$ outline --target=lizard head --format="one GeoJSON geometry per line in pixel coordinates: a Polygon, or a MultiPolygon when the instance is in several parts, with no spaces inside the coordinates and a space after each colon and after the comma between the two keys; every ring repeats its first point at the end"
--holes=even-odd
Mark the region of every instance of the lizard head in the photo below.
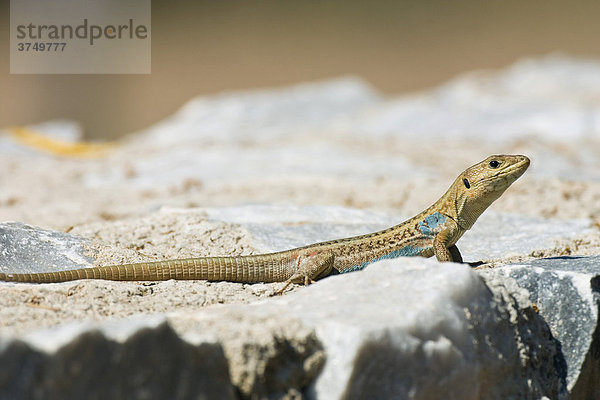
{"type": "Polygon", "coordinates": [[[463,229],[469,229],[480,215],[487,209],[492,202],[499,198],[510,185],[514,182],[526,171],[530,164],[529,158],[522,155],[494,155],[466,169],[456,180],[453,185],[454,189],[454,198],[457,222],[463,229]]]}

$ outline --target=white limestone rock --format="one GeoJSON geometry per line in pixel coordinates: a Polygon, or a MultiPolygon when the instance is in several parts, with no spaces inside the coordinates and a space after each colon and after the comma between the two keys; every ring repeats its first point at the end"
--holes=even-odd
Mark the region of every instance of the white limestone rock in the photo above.
{"type": "Polygon", "coordinates": [[[588,219],[579,219],[565,220],[536,218],[516,214],[500,213],[488,210],[480,217],[471,229],[464,234],[457,244],[465,260],[471,261],[492,260],[518,255],[526,256],[537,250],[553,249],[559,239],[569,239],[589,233],[592,229],[592,221],[588,219]]]}
{"type": "Polygon", "coordinates": [[[494,274],[514,278],[519,286],[528,290],[532,302],[536,304],[540,315],[548,324],[554,337],[559,341],[564,359],[563,363],[559,365],[559,372],[564,375],[573,399],[585,399],[600,398],[600,322],[599,318],[600,300],[600,256],[588,257],[559,257],[535,260],[522,264],[506,265],[484,273],[488,275],[494,274]]]}
{"type": "MultiPolygon", "coordinates": [[[[358,398],[462,399],[521,398],[562,398],[565,384],[554,371],[554,362],[558,350],[545,323],[532,311],[525,292],[509,284],[494,282],[487,287],[474,271],[465,266],[415,258],[379,261],[360,272],[330,277],[302,290],[282,298],[243,306],[231,305],[175,317],[175,325],[184,331],[212,324],[231,331],[244,332],[247,326],[265,325],[263,321],[281,319],[284,325],[290,324],[290,319],[300,321],[303,326],[314,330],[326,353],[326,362],[318,377],[304,393],[308,398],[327,399],[358,398]],[[236,321],[235,325],[227,324],[218,321],[236,321]]],[[[235,339],[225,338],[223,344],[225,349],[231,346],[227,342],[235,339]]],[[[237,335],[236,340],[249,340],[244,336],[237,335]]],[[[239,367],[230,365],[231,371],[239,367]]]]}
{"type": "Polygon", "coordinates": [[[94,259],[89,253],[89,240],[71,234],[40,228],[17,222],[0,223],[0,272],[24,272],[28,273],[58,271],[92,266],[94,259]]]}
{"type": "Polygon", "coordinates": [[[242,91],[199,97],[191,100],[172,116],[131,138],[136,145],[143,145],[148,142],[152,147],[157,144],[162,147],[194,144],[229,143],[235,145],[241,141],[257,140],[266,141],[278,138],[287,138],[311,131],[328,129],[339,120],[344,120],[371,106],[375,106],[383,101],[382,97],[362,79],[348,77],[316,82],[305,83],[277,89],[242,91]]]}
{"type": "Polygon", "coordinates": [[[227,305],[196,313],[178,314],[172,315],[170,319],[172,325],[184,337],[193,337],[199,334],[214,337],[223,347],[229,366],[231,381],[243,398],[262,399],[288,399],[300,398],[321,371],[326,358],[323,347],[314,330],[296,318],[289,317],[284,310],[261,306],[255,307],[251,305],[239,306],[227,305]]]}
{"type": "Polygon", "coordinates": [[[33,333],[24,338],[0,338],[0,398],[16,400],[44,400],[85,399],[179,399],[204,398],[235,399],[234,390],[229,380],[227,364],[220,344],[208,341],[192,344],[179,338],[162,317],[140,317],[98,325],[82,323],[76,323],[33,333]]]}
{"type": "Polygon", "coordinates": [[[319,291],[325,295],[317,296],[308,291],[299,293],[307,306],[316,301],[333,306],[316,308],[301,319],[315,325],[330,360],[314,386],[315,394],[320,398],[365,398],[370,396],[388,398],[397,396],[417,399],[514,398],[539,397],[544,394],[554,398],[560,393],[560,381],[552,373],[551,365],[557,349],[545,333],[547,329],[540,319],[506,321],[510,313],[534,315],[523,301],[519,302],[509,296],[494,296],[468,267],[450,264],[440,264],[431,260],[403,259],[383,262],[368,268],[362,274],[350,275],[344,280],[324,282],[319,291]],[[523,337],[513,324],[523,323],[538,335],[523,337]],[[339,387],[333,382],[344,382],[339,387]]]}
{"type": "Polygon", "coordinates": [[[466,73],[432,90],[415,95],[400,96],[375,109],[365,117],[361,116],[350,122],[346,130],[361,136],[367,134],[380,140],[397,136],[399,131],[407,135],[416,134],[423,140],[428,141],[448,135],[454,139],[491,140],[499,144],[516,139],[535,138],[559,142],[566,142],[596,137],[600,131],[600,108],[597,101],[597,94],[600,89],[600,63],[596,60],[583,60],[557,55],[551,55],[544,57],[520,60],[508,68],[496,71],[466,73]]]}

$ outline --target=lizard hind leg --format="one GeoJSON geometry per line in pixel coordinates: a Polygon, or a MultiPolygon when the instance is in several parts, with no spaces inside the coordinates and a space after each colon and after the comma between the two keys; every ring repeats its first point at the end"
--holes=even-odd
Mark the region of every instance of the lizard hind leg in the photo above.
{"type": "Polygon", "coordinates": [[[299,261],[297,270],[290,278],[286,280],[284,286],[274,294],[281,294],[293,283],[295,283],[307,285],[315,282],[315,279],[328,275],[333,268],[335,256],[330,252],[317,252],[301,258],[299,261]]]}

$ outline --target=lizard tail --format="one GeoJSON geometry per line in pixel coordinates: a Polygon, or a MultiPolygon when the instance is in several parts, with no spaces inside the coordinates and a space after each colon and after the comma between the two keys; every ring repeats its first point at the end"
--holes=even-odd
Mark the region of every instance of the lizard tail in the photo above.
{"type": "Polygon", "coordinates": [[[279,282],[287,280],[292,274],[294,270],[293,265],[289,265],[273,254],[233,257],[209,257],[150,262],[85,268],[61,271],[37,273],[0,273],[0,281],[40,283],[63,282],[84,279],[99,279],[121,281],[159,281],[172,279],[183,280],[201,280],[243,282],[249,283],[258,282],[279,282]]]}

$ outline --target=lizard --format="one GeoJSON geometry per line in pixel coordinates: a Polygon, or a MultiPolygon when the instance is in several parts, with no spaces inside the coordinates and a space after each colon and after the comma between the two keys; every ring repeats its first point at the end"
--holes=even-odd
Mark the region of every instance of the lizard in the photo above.
{"type": "Polygon", "coordinates": [[[318,243],[273,253],[239,256],[219,256],[169,260],[84,268],[52,272],[30,273],[0,273],[0,280],[7,281],[38,283],[59,282],[83,279],[98,279],[128,281],[151,281],[175,279],[184,280],[188,279],[250,283],[263,282],[285,282],[284,287],[276,293],[282,293],[291,283],[302,283],[306,285],[328,275],[348,272],[362,269],[375,261],[404,256],[436,257],[441,262],[464,262],[456,243],[466,231],[470,229],[482,213],[514,182],[526,171],[530,164],[529,158],[521,155],[493,155],[463,171],[439,200],[422,212],[400,224],[374,233],[318,243]]]}

